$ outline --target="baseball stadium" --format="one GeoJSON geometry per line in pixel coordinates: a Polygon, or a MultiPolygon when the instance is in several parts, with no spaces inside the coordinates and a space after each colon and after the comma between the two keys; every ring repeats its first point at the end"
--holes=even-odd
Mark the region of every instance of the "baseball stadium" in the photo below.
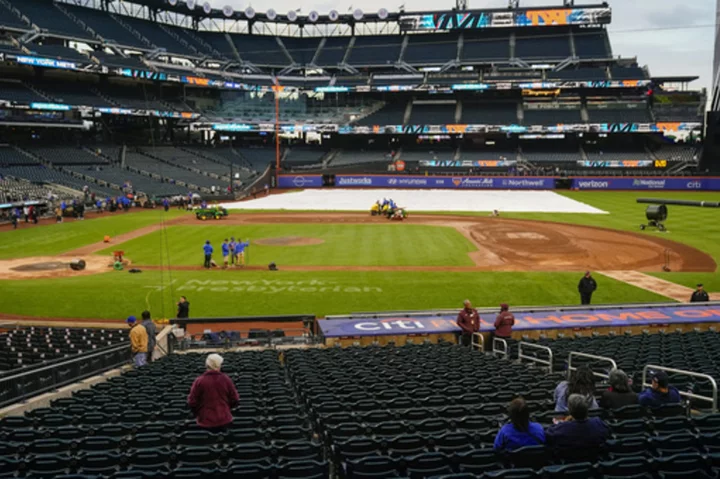
{"type": "Polygon", "coordinates": [[[565,0],[530,6],[516,0],[487,9],[461,1],[440,10],[343,8],[280,11],[191,0],[0,0],[0,478],[605,478],[720,478],[719,348],[720,250],[720,40],[711,88],[700,87],[700,74],[655,76],[642,57],[626,57],[613,49],[613,5],[565,0]]]}

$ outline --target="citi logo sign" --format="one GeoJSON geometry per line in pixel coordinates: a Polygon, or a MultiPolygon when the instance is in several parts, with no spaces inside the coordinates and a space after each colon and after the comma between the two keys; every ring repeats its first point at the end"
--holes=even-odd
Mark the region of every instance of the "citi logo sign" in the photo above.
{"type": "Polygon", "coordinates": [[[700,181],[690,181],[692,182],[688,182],[686,186],[689,189],[702,189],[702,182],[700,181]]]}
{"type": "Polygon", "coordinates": [[[400,319],[393,319],[391,320],[387,320],[355,323],[353,326],[355,330],[364,331],[378,331],[383,330],[392,331],[405,330],[403,331],[412,330],[419,330],[426,329],[424,325],[419,321],[400,319]]]}

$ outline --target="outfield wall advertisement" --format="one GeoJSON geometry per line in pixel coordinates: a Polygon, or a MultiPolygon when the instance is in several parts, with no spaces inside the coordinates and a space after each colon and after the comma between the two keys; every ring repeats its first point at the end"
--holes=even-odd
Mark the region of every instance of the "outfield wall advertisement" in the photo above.
{"type": "Polygon", "coordinates": [[[572,181],[572,188],[580,190],[676,190],[699,191],[720,191],[720,178],[705,178],[695,177],[691,178],[687,177],[683,178],[621,178],[599,177],[588,177],[584,178],[574,178],[572,181]]]}
{"type": "MultiPolygon", "coordinates": [[[[387,188],[434,189],[468,189],[549,190],[555,188],[555,178],[549,177],[476,177],[462,176],[452,177],[397,175],[335,175],[334,187],[343,188],[387,188]]],[[[664,190],[687,191],[720,191],[720,178],[689,177],[675,178],[642,177],[628,178],[605,177],[581,177],[572,179],[571,188],[578,190],[664,190]]],[[[282,188],[323,188],[323,177],[319,175],[279,175],[278,186],[282,188]]]]}

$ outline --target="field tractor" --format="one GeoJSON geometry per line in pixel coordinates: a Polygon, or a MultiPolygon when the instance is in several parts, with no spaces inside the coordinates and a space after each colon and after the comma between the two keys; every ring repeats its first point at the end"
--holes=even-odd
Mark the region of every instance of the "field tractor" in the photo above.
{"type": "Polygon", "coordinates": [[[227,209],[220,207],[207,207],[209,208],[199,209],[195,211],[196,217],[198,219],[204,221],[208,219],[214,219],[218,220],[228,215],[227,209]]]}

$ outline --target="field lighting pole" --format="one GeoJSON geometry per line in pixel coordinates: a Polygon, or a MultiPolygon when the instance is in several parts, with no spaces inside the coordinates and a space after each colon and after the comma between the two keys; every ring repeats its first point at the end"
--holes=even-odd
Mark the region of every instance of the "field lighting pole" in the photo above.
{"type": "Polygon", "coordinates": [[[275,180],[276,180],[275,185],[279,184],[278,183],[278,177],[280,170],[280,140],[279,136],[280,132],[280,94],[284,87],[275,84],[272,88],[274,92],[275,96],[275,135],[276,157],[275,180]]]}

